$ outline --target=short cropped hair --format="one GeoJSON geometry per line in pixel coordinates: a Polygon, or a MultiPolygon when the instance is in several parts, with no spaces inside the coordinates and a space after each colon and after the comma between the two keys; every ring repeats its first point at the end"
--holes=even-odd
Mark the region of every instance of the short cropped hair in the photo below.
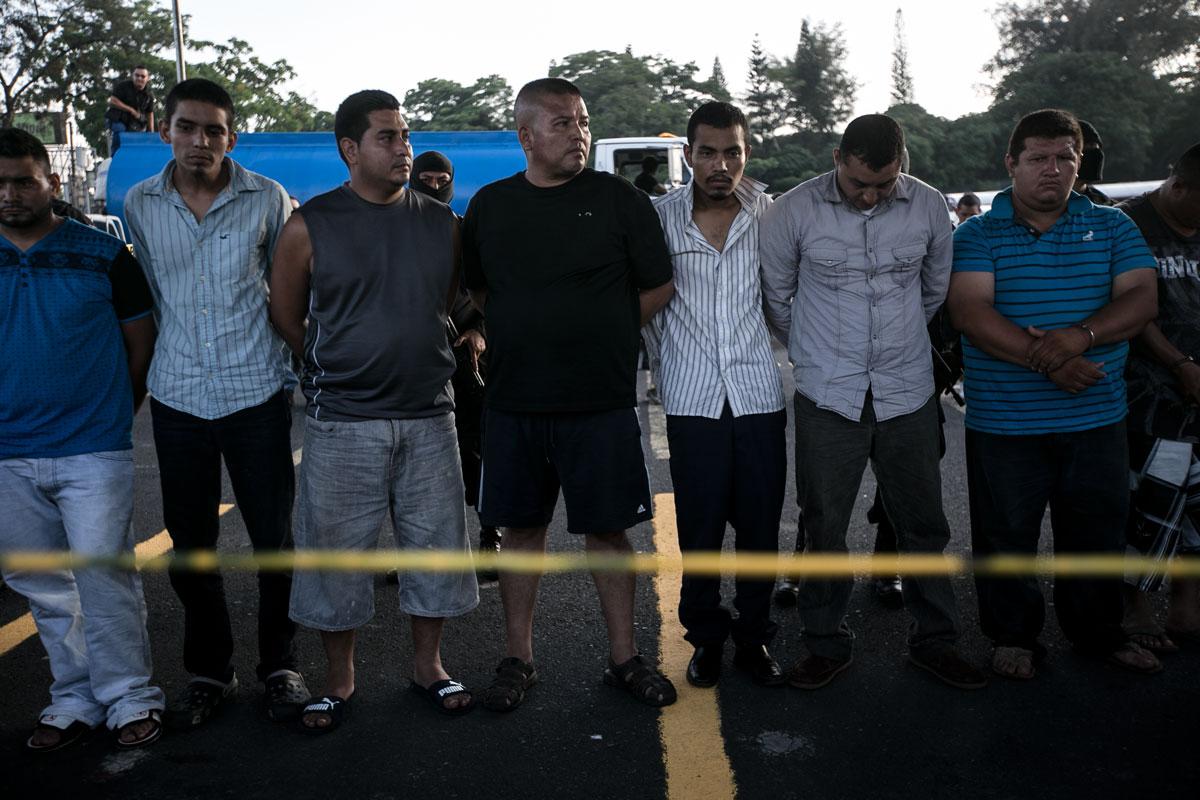
{"type": "Polygon", "coordinates": [[[560,78],[542,78],[530,82],[524,85],[517,94],[514,106],[514,116],[517,127],[527,124],[530,115],[534,114],[542,99],[548,96],[582,97],[581,93],[577,86],[570,81],[560,78]]]}
{"type": "Polygon", "coordinates": [[[1026,146],[1026,139],[1031,138],[1052,139],[1067,136],[1073,137],[1077,154],[1083,150],[1083,134],[1079,122],[1070,112],[1059,109],[1042,109],[1025,115],[1013,129],[1006,153],[1016,161],[1026,146]]]}
{"type": "Polygon", "coordinates": [[[898,122],[889,116],[882,114],[871,114],[858,117],[850,122],[843,133],[839,144],[840,158],[844,160],[847,156],[855,156],[875,172],[903,158],[905,151],[905,139],[904,134],[898,122]]]}
{"type": "Polygon", "coordinates": [[[149,72],[148,67],[144,64],[136,64],[131,68],[130,73],[134,72],[138,70],[144,70],[149,72]]]}
{"type": "Polygon", "coordinates": [[[659,165],[658,159],[652,155],[646,155],[642,161],[642,167],[644,172],[654,173],[657,169],[659,165]]]}
{"type": "Polygon", "coordinates": [[[1192,189],[1200,189],[1200,142],[1197,142],[1182,154],[1171,166],[1170,173],[1176,180],[1192,189]]]}
{"type": "Polygon", "coordinates": [[[968,192],[962,195],[959,199],[956,205],[956,208],[960,208],[966,206],[980,206],[981,202],[979,197],[973,193],[968,192]]]}
{"type": "Polygon", "coordinates": [[[748,138],[748,123],[745,115],[738,107],[726,102],[709,102],[702,105],[694,111],[688,121],[686,135],[689,146],[694,144],[694,137],[697,127],[702,124],[719,129],[725,129],[737,126],[741,128],[744,140],[748,138]]]}
{"type": "Polygon", "coordinates": [[[165,120],[169,125],[180,101],[188,100],[207,103],[222,109],[226,112],[228,125],[231,131],[234,126],[235,114],[232,98],[226,90],[211,80],[200,78],[191,78],[176,84],[169,92],[164,102],[164,112],[165,120]]]}
{"type": "Polygon", "coordinates": [[[344,137],[361,144],[363,136],[370,127],[369,115],[375,111],[400,111],[400,103],[394,95],[382,90],[363,90],[350,95],[342,101],[335,113],[334,132],[339,155],[344,162],[348,163],[340,147],[340,142],[344,137]]]}
{"type": "Polygon", "coordinates": [[[52,171],[49,155],[47,149],[39,139],[26,131],[15,128],[0,128],[0,158],[19,159],[30,157],[43,168],[44,174],[49,176],[52,171]]]}

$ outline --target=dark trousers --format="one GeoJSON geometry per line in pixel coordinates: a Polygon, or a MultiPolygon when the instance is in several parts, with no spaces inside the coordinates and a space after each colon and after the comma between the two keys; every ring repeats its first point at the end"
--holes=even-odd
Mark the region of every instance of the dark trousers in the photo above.
{"type": "MultiPolygon", "coordinates": [[[[676,519],[681,551],[721,551],[727,523],[733,527],[737,552],[778,552],[778,529],[786,485],[785,411],[734,417],[727,404],[720,419],[671,415],[667,417],[670,468],[675,495],[676,519]]],[[[771,579],[736,579],[735,618],[721,604],[719,577],[683,576],[679,612],[686,640],[696,646],[718,646],[731,636],[738,646],[767,645],[774,637],[778,626],[770,619],[771,579]]]]}
{"type": "MultiPolygon", "coordinates": [[[[846,534],[862,476],[869,461],[874,471],[888,515],[894,526],[900,553],[942,553],[951,535],[943,511],[939,465],[937,398],[932,398],[915,412],[881,422],[876,420],[869,391],[859,422],[817,407],[811,400],[797,393],[794,397],[797,495],[803,511],[808,553],[847,553],[846,534]]],[[[854,637],[844,619],[853,587],[853,579],[805,579],[801,582],[797,605],[804,628],[804,642],[812,654],[837,659],[851,658],[854,637]]],[[[958,639],[958,612],[951,582],[944,576],[912,576],[903,582],[903,600],[915,620],[908,640],[911,648],[958,639]]]]}
{"type": "MultiPolygon", "coordinates": [[[[211,421],[180,412],[151,399],[153,429],[159,464],[165,524],[177,552],[217,548],[222,456],[229,473],[235,497],[255,553],[292,549],[291,511],[296,488],[290,442],[291,404],[282,390],[264,403],[211,421]]],[[[216,572],[172,571],[169,578],[185,609],[184,666],[192,675],[227,681],[234,648],[222,577],[216,572]]],[[[296,626],[288,617],[292,572],[260,571],[258,620],[259,680],[280,669],[296,669],[293,641],[296,626]]]]}
{"type": "MultiPolygon", "coordinates": [[[[1129,469],[1124,422],[1085,431],[1037,435],[999,435],[966,430],[966,449],[973,550],[976,558],[1000,554],[1036,555],[1046,506],[1050,508],[1055,553],[1122,553],[1129,500],[1129,469]]],[[[1057,617],[1066,637],[1080,650],[1100,653],[1113,651],[1123,642],[1121,577],[1056,579],[1053,592],[1057,617]]],[[[983,631],[997,646],[1018,646],[1045,654],[1036,640],[1044,626],[1045,603],[1037,576],[1002,578],[978,576],[976,582],[983,631]]]]}

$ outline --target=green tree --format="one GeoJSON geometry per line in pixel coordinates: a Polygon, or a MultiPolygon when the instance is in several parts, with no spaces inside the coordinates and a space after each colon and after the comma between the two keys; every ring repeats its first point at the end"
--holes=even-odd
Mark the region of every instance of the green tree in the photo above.
{"type": "Polygon", "coordinates": [[[3,124],[9,125],[17,111],[41,110],[58,103],[84,110],[83,132],[92,142],[98,141],[102,123],[86,113],[97,97],[106,102],[113,76],[127,75],[135,62],[151,66],[156,89],[164,74],[157,68],[163,63],[153,55],[172,44],[170,11],[149,0],[5,0],[0,9],[0,90],[3,94],[3,124]]]}
{"type": "Polygon", "coordinates": [[[549,75],[570,80],[578,86],[588,106],[594,138],[653,135],[663,132],[683,133],[692,110],[701,103],[713,99],[708,87],[696,81],[697,66],[692,62],[681,64],[660,56],[636,56],[628,48],[623,52],[596,50],[568,55],[560,62],[552,62],[549,75]]]}
{"type": "Polygon", "coordinates": [[[293,91],[282,92],[278,86],[297,77],[294,70],[284,58],[267,63],[257,56],[247,41],[232,37],[227,43],[192,42],[191,47],[213,54],[210,60],[188,65],[188,76],[207,78],[222,85],[231,95],[238,115],[237,129],[248,132],[317,130],[318,109],[304,97],[293,91]]]}
{"type": "Polygon", "coordinates": [[[1038,56],[1065,53],[1109,53],[1132,67],[1162,69],[1196,54],[1200,41],[1200,0],[1037,0],[1033,2],[1005,2],[996,11],[1002,46],[991,67],[1002,74],[1015,70],[1038,56]]]}
{"type": "Polygon", "coordinates": [[[893,104],[910,104],[914,102],[914,86],[908,63],[908,54],[904,28],[902,10],[898,8],[895,13],[894,24],[894,40],[892,66],[892,76],[891,97],[893,104]]]}
{"type": "Polygon", "coordinates": [[[784,92],[778,77],[780,66],[777,60],[763,51],[758,35],[753,38],[747,73],[747,91],[744,102],[752,139],[755,145],[766,145],[773,142],[775,131],[784,124],[784,92]]]}
{"type": "Polygon", "coordinates": [[[799,129],[809,129],[821,132],[828,132],[852,115],[857,83],[845,68],[846,46],[840,25],[828,26],[805,19],[802,24],[799,40],[793,58],[787,61],[780,72],[780,77],[787,95],[788,123],[799,129]]]}
{"type": "Polygon", "coordinates": [[[1152,148],[1154,132],[1160,111],[1171,98],[1172,90],[1166,81],[1156,78],[1149,70],[1107,53],[1067,52],[1059,54],[1040,56],[1006,76],[997,87],[991,113],[1001,127],[1009,129],[1023,115],[1039,108],[1063,108],[1092,123],[1100,133],[1106,150],[1105,179],[1118,181],[1141,179],[1153,160],[1152,148]]]}
{"type": "Polygon", "coordinates": [[[425,79],[404,95],[403,104],[409,116],[409,124],[415,130],[499,130],[511,127],[513,92],[506,80],[500,75],[493,74],[479,78],[471,86],[463,86],[455,81],[438,78],[425,79]]]}
{"type": "Polygon", "coordinates": [[[722,102],[731,102],[732,98],[720,59],[717,56],[714,60],[710,77],[702,86],[703,90],[715,100],[722,102]]]}

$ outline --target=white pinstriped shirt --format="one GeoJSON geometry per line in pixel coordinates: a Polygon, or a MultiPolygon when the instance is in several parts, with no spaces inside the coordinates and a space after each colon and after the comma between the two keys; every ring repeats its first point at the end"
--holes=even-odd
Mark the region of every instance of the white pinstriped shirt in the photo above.
{"type": "Polygon", "coordinates": [[[287,374],[283,342],[269,323],[267,299],[270,261],[278,236],[291,211],[288,196],[279,183],[245,169],[227,157],[231,180],[199,223],[170,181],[175,161],[170,161],[161,173],[132,187],[125,198],[125,210],[137,258],[142,265],[155,300],[155,316],[159,332],[148,377],[148,389],[157,400],[177,410],[204,419],[216,419],[263,402],[281,389],[287,374]]]}
{"type": "Polygon", "coordinates": [[[734,417],[780,411],[784,406],[783,391],[764,316],[761,288],[758,231],[760,217],[771,202],[759,182],[744,177],[734,192],[743,206],[731,226],[722,252],[709,244],[693,220],[693,186],[687,184],[653,201],[664,230],[673,263],[675,293],[670,302],[650,321],[644,332],[665,414],[719,419],[727,402],[734,417]]]}

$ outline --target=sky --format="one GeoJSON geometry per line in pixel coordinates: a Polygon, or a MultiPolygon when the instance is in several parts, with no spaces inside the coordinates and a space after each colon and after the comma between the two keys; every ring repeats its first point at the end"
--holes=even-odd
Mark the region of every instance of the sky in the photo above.
{"type": "Polygon", "coordinates": [[[952,118],[986,109],[989,99],[983,67],[999,46],[992,11],[997,2],[870,0],[836,3],[763,3],[754,5],[732,2],[655,3],[651,0],[611,0],[594,3],[457,0],[434,4],[406,4],[376,0],[203,0],[179,0],[182,12],[191,16],[190,37],[224,42],[233,36],[247,41],[262,60],[287,59],[298,75],[288,86],[330,112],[348,94],[364,88],[384,88],[400,97],[424,78],[441,77],[468,85],[485,74],[500,73],[516,91],[526,81],[545,76],[551,60],[587,50],[623,50],[629,44],[635,55],[659,54],[680,63],[695,61],[701,81],[709,76],[714,58],[719,57],[734,97],[744,93],[750,46],[757,33],[766,52],[780,59],[793,55],[803,19],[841,25],[848,49],[847,68],[860,84],[854,115],[884,111],[889,105],[895,10],[902,9],[916,101],[936,115],[952,118]]]}

